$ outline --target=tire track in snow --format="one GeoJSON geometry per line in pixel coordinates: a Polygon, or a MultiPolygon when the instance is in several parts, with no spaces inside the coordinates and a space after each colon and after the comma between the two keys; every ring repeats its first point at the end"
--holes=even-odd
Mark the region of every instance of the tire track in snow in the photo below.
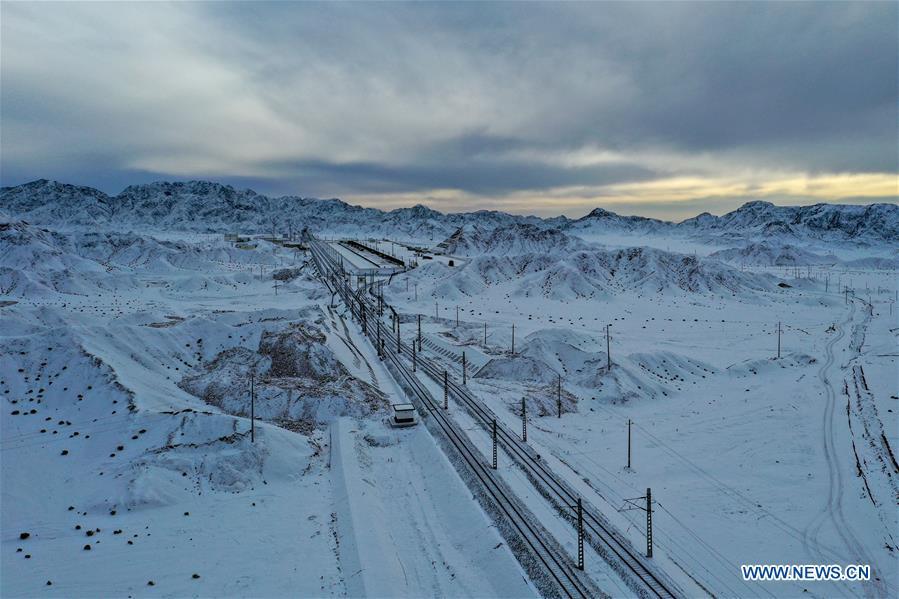
{"type": "MultiPolygon", "coordinates": [[[[851,310],[845,321],[838,326],[838,334],[826,344],[826,358],[818,372],[818,377],[825,389],[825,404],[822,435],[824,455],[828,471],[828,486],[827,499],[822,510],[803,532],[803,546],[811,555],[822,555],[822,548],[819,540],[821,528],[829,520],[846,547],[860,564],[870,564],[874,574],[870,585],[864,583],[863,587],[866,597],[887,596],[882,580],[876,580],[879,570],[873,559],[869,556],[846,520],[843,508],[844,485],[841,461],[837,452],[837,444],[834,417],[837,391],[828,374],[835,364],[834,347],[845,335],[845,329],[852,323],[856,309],[853,301],[851,310]]],[[[822,556],[821,563],[826,563],[822,556]]]]}

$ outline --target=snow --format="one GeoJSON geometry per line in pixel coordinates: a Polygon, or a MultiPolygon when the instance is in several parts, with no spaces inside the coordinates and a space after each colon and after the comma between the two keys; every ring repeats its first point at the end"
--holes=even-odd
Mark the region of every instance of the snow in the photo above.
{"type": "Polygon", "coordinates": [[[19,222],[3,230],[0,265],[19,283],[3,293],[0,389],[2,396],[2,546],[0,593],[4,596],[194,595],[335,596],[390,589],[395,597],[461,592],[502,596],[531,596],[536,591],[454,470],[421,428],[397,434],[384,423],[390,404],[404,400],[372,353],[327,304],[331,296],[313,279],[306,258],[264,242],[243,251],[210,236],[171,235],[166,239],[139,233],[50,232],[19,222]],[[353,487],[348,504],[346,480],[334,465],[338,461],[381,489],[374,495],[353,487]],[[246,372],[252,363],[257,369],[255,442],[251,442],[246,372]],[[274,294],[272,275],[283,264],[300,272],[274,294]],[[396,510],[407,513],[400,528],[383,516],[396,510]],[[359,573],[358,561],[387,569],[359,573]],[[367,530],[382,543],[361,543],[367,530]],[[344,443],[332,448],[332,426],[344,443]]]}
{"type": "MultiPolygon", "coordinates": [[[[390,405],[409,401],[343,307],[316,277],[307,253],[259,239],[243,245],[225,241],[219,233],[299,233],[305,226],[336,239],[360,239],[411,264],[420,247],[443,254],[384,280],[384,299],[399,312],[403,339],[410,342],[421,315],[424,355],[441,362],[458,381],[465,351],[468,388],[512,430],[520,430],[522,397],[528,403],[528,445],[639,548],[645,544],[643,512],[621,509],[653,488],[655,563],[690,596],[893,596],[899,591],[897,382],[899,218],[896,205],[783,207],[754,202],[724,216],[703,215],[678,224],[596,211],[577,221],[487,213],[443,214],[420,206],[388,212],[305,198],[274,198],[209,182],[161,183],[129,187],[118,195],[40,180],[0,192],[0,393],[3,397],[0,592],[3,596],[225,595],[282,596],[532,596],[539,592],[426,426],[389,428],[390,405]],[[746,583],[738,575],[743,563],[870,563],[878,580],[871,583],[746,583]],[[631,468],[627,467],[628,421],[632,439],[631,468]]],[[[502,452],[498,474],[570,556],[575,551],[573,530],[502,452]]],[[[633,594],[618,572],[588,547],[587,574],[613,597],[633,594]]],[[[450,414],[485,456],[490,454],[490,434],[451,400],[450,414]]],[[[331,245],[358,269],[371,267],[335,240],[331,245]]],[[[441,397],[440,385],[422,376],[423,385],[441,397]]]]}

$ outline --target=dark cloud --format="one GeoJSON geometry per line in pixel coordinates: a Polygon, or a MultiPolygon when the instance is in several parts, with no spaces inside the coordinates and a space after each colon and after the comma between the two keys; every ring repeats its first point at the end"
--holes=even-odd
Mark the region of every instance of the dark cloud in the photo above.
{"type": "Polygon", "coordinates": [[[98,4],[3,4],[0,113],[3,127],[0,179],[4,185],[44,176],[100,186],[109,191],[146,178],[201,178],[251,182],[261,191],[323,196],[414,193],[446,188],[483,198],[485,208],[502,196],[576,187],[592,188],[675,177],[729,178],[748,170],[761,190],[766,176],[899,172],[899,84],[899,5],[892,3],[504,3],[303,4],[274,3],[98,4]]]}

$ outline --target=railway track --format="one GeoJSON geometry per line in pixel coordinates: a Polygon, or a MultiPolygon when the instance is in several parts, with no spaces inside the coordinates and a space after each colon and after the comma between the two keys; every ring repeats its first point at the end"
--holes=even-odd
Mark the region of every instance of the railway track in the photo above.
{"type": "MultiPolygon", "coordinates": [[[[496,419],[498,442],[524,472],[542,495],[551,502],[565,519],[576,527],[575,506],[580,495],[550,470],[537,453],[497,419],[494,413],[465,387],[447,376],[448,391],[488,431],[496,419]]],[[[637,593],[646,597],[672,598],[684,595],[674,583],[648,563],[626,538],[601,516],[598,510],[582,498],[582,509],[586,541],[615,568],[619,571],[637,593]]],[[[400,363],[411,362],[411,346],[401,340],[397,346],[394,331],[387,328],[378,317],[360,319],[365,321],[372,339],[381,338],[383,356],[400,363]]],[[[434,360],[417,354],[417,367],[439,385],[443,384],[443,368],[434,360]]],[[[361,290],[353,291],[344,283],[355,311],[361,303],[370,315],[378,315],[379,309],[373,299],[361,290]]],[[[406,368],[406,374],[420,383],[406,368]]],[[[330,261],[331,268],[336,269],[336,261],[330,261]]],[[[323,260],[329,257],[322,252],[323,260]]]]}
{"type": "MultiPolygon", "coordinates": [[[[390,369],[417,404],[419,410],[429,415],[435,426],[452,447],[480,487],[511,528],[513,533],[524,545],[542,575],[549,580],[550,586],[539,580],[534,581],[550,594],[567,597],[593,597],[601,594],[585,574],[577,569],[558,544],[496,476],[483,456],[466,435],[441,407],[417,377],[408,368],[397,352],[388,349],[386,341],[391,336],[379,318],[366,318],[358,308],[362,304],[374,315],[376,310],[362,294],[356,293],[340,277],[331,277],[329,288],[335,289],[363,326],[363,332],[374,342],[379,339],[385,340],[382,353],[390,369]]],[[[314,240],[310,245],[320,273],[325,279],[338,272],[336,262],[314,240]]]]}
{"type": "MultiPolygon", "coordinates": [[[[576,523],[576,514],[573,507],[580,496],[554,474],[532,448],[523,442],[497,419],[494,413],[457,381],[447,376],[448,392],[459,400],[472,416],[488,429],[496,419],[498,441],[538,488],[541,493],[550,500],[569,522],[576,523]]],[[[634,590],[645,591],[650,596],[662,598],[677,597],[680,593],[674,590],[674,585],[646,563],[642,557],[625,538],[598,514],[597,509],[582,500],[585,537],[601,555],[610,556],[626,569],[630,575],[640,581],[644,588],[634,590]]],[[[443,369],[430,359],[418,355],[417,359],[418,367],[438,384],[443,384],[443,369]]],[[[407,348],[406,354],[411,354],[411,346],[407,348]]]]}

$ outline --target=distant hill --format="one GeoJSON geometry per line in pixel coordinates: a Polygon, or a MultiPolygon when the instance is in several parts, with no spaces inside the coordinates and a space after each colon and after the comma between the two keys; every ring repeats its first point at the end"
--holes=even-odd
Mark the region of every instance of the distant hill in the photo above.
{"type": "Polygon", "coordinates": [[[721,217],[705,213],[678,223],[636,216],[622,216],[600,208],[577,220],[558,217],[547,219],[488,211],[446,214],[420,205],[388,211],[352,205],[337,199],[317,199],[294,196],[271,197],[210,181],[162,182],[130,186],[114,197],[97,190],[43,179],[17,186],[0,188],[0,214],[36,224],[77,227],[175,229],[216,232],[231,231],[288,233],[306,227],[335,234],[374,235],[388,233],[401,238],[443,240],[463,226],[473,231],[528,225],[518,231],[533,239],[536,231],[556,229],[573,236],[614,232],[633,234],[674,234],[721,239],[776,238],[784,242],[795,239],[852,240],[873,243],[880,241],[899,242],[899,208],[896,204],[780,206],[760,201],[752,201],[721,217]]]}

